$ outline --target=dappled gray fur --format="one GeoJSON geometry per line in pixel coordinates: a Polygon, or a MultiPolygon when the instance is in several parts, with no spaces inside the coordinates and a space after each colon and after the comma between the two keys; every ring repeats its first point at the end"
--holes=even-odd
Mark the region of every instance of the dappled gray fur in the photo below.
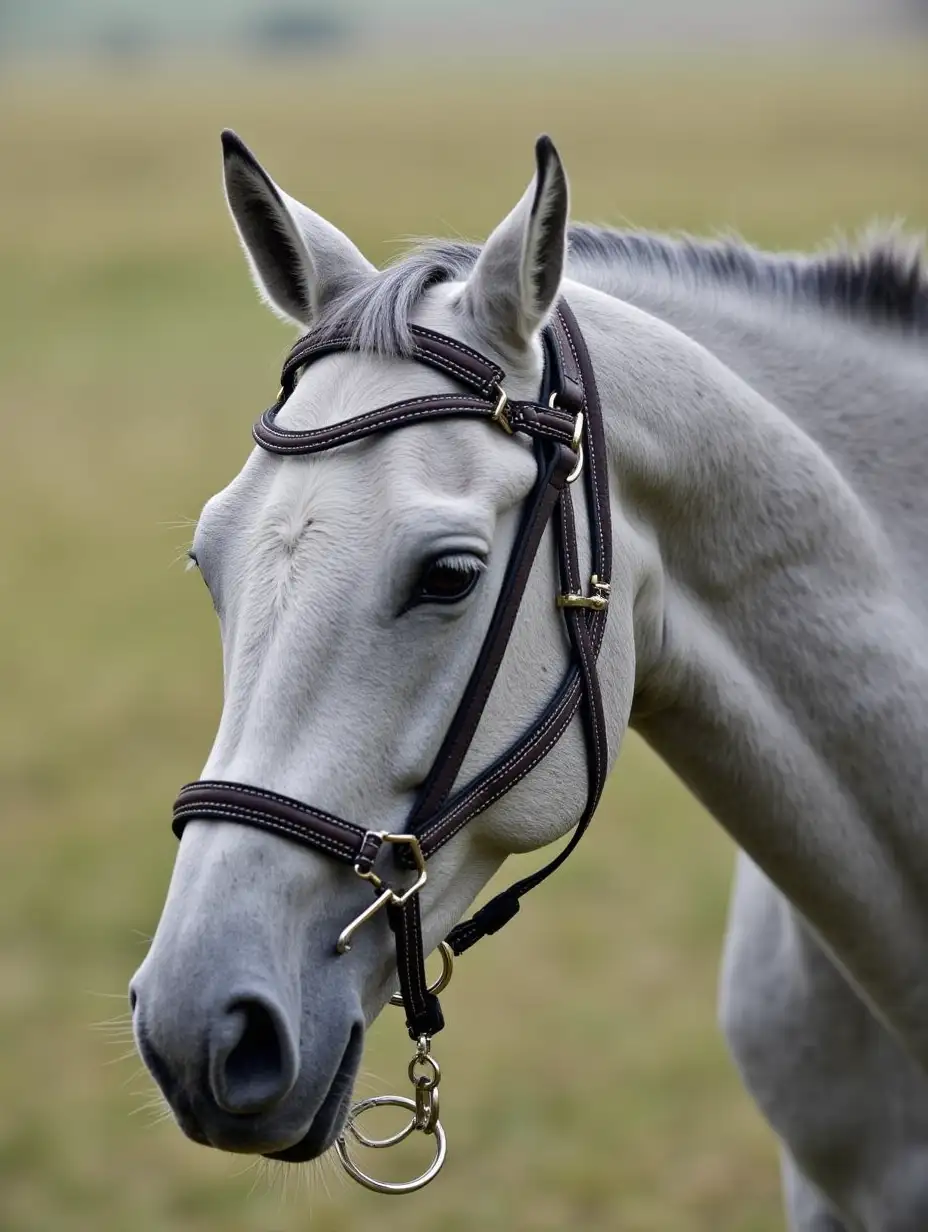
{"type": "MultiPolygon", "coordinates": [[[[684,288],[717,285],[790,302],[814,304],[849,317],[860,317],[909,334],[928,335],[928,271],[920,238],[891,231],[865,236],[856,247],[825,250],[811,255],[766,253],[736,239],[701,240],[687,236],[676,238],[643,231],[620,231],[598,226],[574,224],[569,229],[568,276],[608,289],[609,274],[635,269],[655,277],[665,277],[684,288]]],[[[429,240],[404,255],[399,261],[365,278],[350,290],[325,304],[311,332],[320,338],[349,334],[358,350],[387,355],[404,355],[410,352],[409,316],[429,286],[467,278],[480,252],[480,245],[457,240],[429,240]]]]}

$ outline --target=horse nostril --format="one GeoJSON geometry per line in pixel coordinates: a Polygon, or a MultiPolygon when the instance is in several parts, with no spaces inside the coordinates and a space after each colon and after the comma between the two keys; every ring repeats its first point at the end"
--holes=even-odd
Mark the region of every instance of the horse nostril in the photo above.
{"type": "Polygon", "coordinates": [[[218,1105],[227,1112],[242,1115],[264,1111],[282,1101],[293,1087],[297,1076],[297,1061],[295,1044],[281,1012],[273,1003],[257,998],[244,998],[232,1002],[214,1034],[211,1048],[210,1079],[213,1095],[218,1105]]]}
{"type": "Polygon", "coordinates": [[[226,1075],[229,1082],[236,1085],[252,1082],[265,1082],[277,1075],[282,1067],[282,1050],[275,1023],[268,1010],[258,1002],[245,1001],[233,1008],[244,1015],[245,1026],[240,1039],[226,1059],[226,1075]]]}

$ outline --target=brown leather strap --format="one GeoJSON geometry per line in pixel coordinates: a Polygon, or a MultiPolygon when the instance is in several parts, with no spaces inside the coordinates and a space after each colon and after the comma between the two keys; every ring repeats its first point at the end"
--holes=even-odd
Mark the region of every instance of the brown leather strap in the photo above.
{"type": "MultiPolygon", "coordinates": [[[[585,807],[569,845],[549,865],[505,890],[448,937],[457,953],[500,927],[517,912],[520,898],[557,868],[579,842],[600,797],[608,763],[607,735],[595,662],[602,642],[607,610],[565,607],[565,623],[571,647],[570,664],[561,686],[533,727],[476,779],[452,796],[454,785],[500,667],[537,550],[554,513],[562,585],[567,592],[583,594],[574,511],[566,480],[576,461],[578,413],[584,412],[584,498],[590,526],[592,570],[607,590],[611,572],[611,535],[606,449],[599,398],[589,356],[572,311],[562,302],[545,334],[546,373],[538,402],[501,403],[502,369],[457,341],[413,325],[414,358],[444,372],[475,392],[407,399],[326,428],[298,431],[278,428],[275,420],[305,366],[326,354],[352,349],[350,338],[299,341],[284,364],[281,396],[253,429],[256,442],[270,452],[288,455],[318,452],[381,432],[449,416],[485,418],[533,438],[539,473],[518,533],[490,625],[461,702],[407,824],[427,859],[465,824],[520,781],[564,733],[581,704],[588,757],[588,789],[585,807]]],[[[367,871],[383,840],[380,834],[275,793],[226,782],[198,782],[183,788],[175,805],[174,828],[179,837],[190,819],[229,820],[262,828],[367,871]]],[[[397,963],[410,1034],[434,1034],[442,1025],[440,1006],[426,986],[418,894],[387,909],[397,942],[397,963]]],[[[401,860],[409,845],[393,848],[401,860]]]]}
{"type": "Polygon", "coordinates": [[[559,351],[570,357],[565,381],[569,384],[573,378],[569,374],[570,370],[576,372],[580,391],[579,409],[584,412],[586,429],[585,442],[587,454],[584,481],[588,516],[592,534],[591,539],[592,569],[603,582],[610,583],[612,575],[612,534],[607,452],[601,402],[589,352],[582,337],[576,318],[566,301],[562,300],[558,306],[552,328],[552,336],[559,351]]]}
{"type": "MultiPolygon", "coordinates": [[[[484,400],[496,400],[505,375],[502,368],[459,341],[418,325],[410,324],[409,328],[413,338],[412,358],[443,372],[471,389],[484,400]]],[[[316,339],[311,335],[298,341],[292,349],[283,367],[281,383],[287,397],[291,393],[299,372],[313,362],[327,355],[353,350],[354,345],[350,334],[316,339]]]]}
{"type": "Polygon", "coordinates": [[[390,904],[387,908],[388,921],[396,939],[398,977],[406,1015],[407,1030],[412,1039],[418,1039],[421,1035],[434,1036],[444,1027],[444,1021],[438,996],[429,991],[424,965],[424,953],[419,895],[412,895],[404,904],[390,904]]]}
{"type": "Polygon", "coordinates": [[[239,822],[272,832],[353,865],[360,857],[368,830],[291,798],[259,788],[222,781],[200,780],[183,786],[174,804],[172,828],[179,839],[188,821],[202,819],[239,822]]]}
{"type": "MultiPolygon", "coordinates": [[[[596,673],[596,660],[604,633],[607,610],[565,609],[575,664],[543,716],[529,733],[462,793],[440,817],[433,819],[431,834],[419,836],[423,852],[433,853],[466,823],[524,777],[553,746],[571,722],[582,697],[587,700],[584,716],[589,780],[587,801],[569,843],[550,863],[493,897],[474,917],[455,926],[447,940],[458,955],[484,937],[497,931],[518,912],[521,898],[557,870],[577,846],[587,828],[601,796],[608,769],[608,742],[600,687],[596,673]]],[[[591,572],[607,585],[611,580],[612,544],[606,445],[598,390],[589,355],[572,312],[562,300],[551,330],[562,382],[569,382],[571,370],[579,380],[586,427],[585,492],[591,530],[591,572]]],[[[576,532],[569,490],[562,497],[558,556],[565,589],[577,591],[580,587],[576,532]]]]}
{"type": "MultiPolygon", "coordinates": [[[[559,388],[559,403],[570,410],[583,410],[586,402],[585,383],[581,370],[578,350],[566,313],[570,316],[573,326],[576,327],[576,322],[565,301],[560,301],[552,325],[551,336],[557,350],[561,376],[559,388]]],[[[576,331],[578,339],[580,331],[576,331]]]]}
{"type": "Polygon", "coordinates": [[[557,446],[548,456],[517,536],[507,571],[488,630],[462,699],[433,765],[433,769],[420,792],[407,826],[412,833],[426,832],[428,821],[438,810],[450,794],[479,722],[500,667],[540,543],[565,486],[566,479],[576,463],[576,455],[565,446],[557,446]]]}
{"type": "MultiPolygon", "coordinates": [[[[312,454],[416,423],[448,418],[473,418],[493,421],[497,405],[473,396],[442,394],[402,400],[357,416],[350,420],[315,429],[299,430],[279,428],[275,420],[286,400],[283,394],[276,404],[264,412],[253,428],[253,436],[257,444],[269,452],[288,455],[312,454]]],[[[575,417],[564,412],[523,401],[506,403],[505,413],[506,427],[510,432],[520,432],[570,446],[575,429],[575,417]]]]}
{"type": "MultiPolygon", "coordinates": [[[[430,857],[466,824],[528,774],[556,743],[574,718],[585,687],[578,664],[573,664],[548,707],[531,729],[417,830],[424,855],[430,857]]],[[[610,583],[612,554],[606,450],[599,397],[592,369],[584,374],[583,397],[578,409],[583,409],[586,417],[586,463],[584,474],[587,506],[591,528],[591,570],[603,583],[610,583]]],[[[579,357],[586,349],[574,340],[579,331],[570,309],[562,302],[552,327],[558,363],[571,362],[574,372],[580,374],[579,357]]],[[[586,609],[583,614],[591,633],[591,648],[594,656],[599,653],[607,612],[586,609]]],[[[580,580],[576,575],[571,583],[564,583],[567,590],[582,590],[580,580]]],[[[565,542],[576,544],[576,533],[572,521],[565,542]]]]}

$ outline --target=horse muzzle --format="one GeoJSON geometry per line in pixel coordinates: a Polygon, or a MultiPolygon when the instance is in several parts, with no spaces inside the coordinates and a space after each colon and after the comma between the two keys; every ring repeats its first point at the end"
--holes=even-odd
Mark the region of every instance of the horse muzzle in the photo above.
{"type": "Polygon", "coordinates": [[[139,1052],[184,1133],[195,1142],[235,1153],[261,1154],[293,1163],[317,1157],[331,1146],[344,1125],[363,1046],[363,1024],[359,1011],[340,1014],[340,1030],[328,1014],[326,1032],[321,1036],[288,1013],[283,1000],[265,989],[242,990],[211,1003],[205,997],[200,1014],[190,1008],[164,1015],[157,1010],[166,1000],[148,995],[142,972],[132,986],[134,1028],[139,1052]]]}

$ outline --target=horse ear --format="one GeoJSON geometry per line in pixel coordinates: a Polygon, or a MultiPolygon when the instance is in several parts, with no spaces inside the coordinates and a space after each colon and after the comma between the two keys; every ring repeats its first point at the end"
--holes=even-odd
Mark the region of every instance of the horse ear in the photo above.
{"type": "Polygon", "coordinates": [[[524,196],[488,238],[465,288],[461,303],[470,313],[480,333],[519,351],[525,348],[537,334],[557,300],[566,258],[569,193],[567,178],[555,146],[548,136],[541,136],[535,144],[536,173],[524,196]]]}
{"type": "Polygon", "coordinates": [[[343,233],[299,202],[288,196],[274,183],[239,137],[229,129],[222,132],[225,191],[230,211],[258,290],[277,315],[307,327],[322,303],[375,269],[343,233]]]}

